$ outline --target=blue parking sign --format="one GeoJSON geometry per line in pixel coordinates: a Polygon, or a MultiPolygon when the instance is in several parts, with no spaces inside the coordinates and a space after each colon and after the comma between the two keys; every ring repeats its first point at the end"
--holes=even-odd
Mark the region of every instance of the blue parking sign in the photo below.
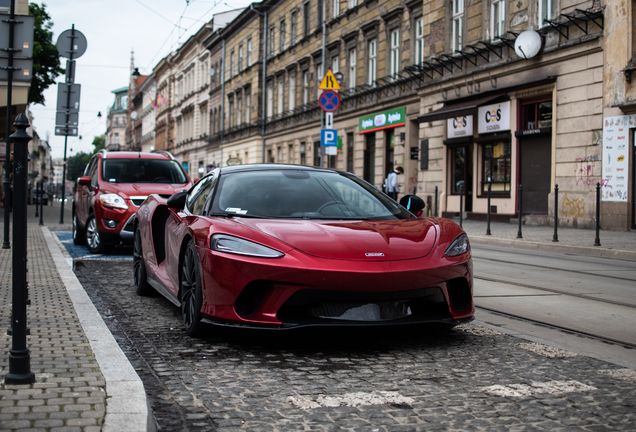
{"type": "Polygon", "coordinates": [[[337,130],[329,129],[321,129],[321,146],[328,147],[336,147],[337,145],[338,136],[337,134],[337,130]]]}

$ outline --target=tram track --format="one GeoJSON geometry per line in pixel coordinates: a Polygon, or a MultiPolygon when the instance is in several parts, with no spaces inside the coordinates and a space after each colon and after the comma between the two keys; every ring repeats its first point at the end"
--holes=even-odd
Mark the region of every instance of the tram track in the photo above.
{"type": "Polygon", "coordinates": [[[492,258],[480,257],[473,255],[472,257],[474,262],[482,260],[483,261],[488,261],[498,263],[502,263],[508,265],[516,265],[545,270],[550,270],[562,272],[573,273],[580,275],[582,274],[592,276],[603,278],[627,281],[636,283],[636,279],[617,276],[600,274],[589,271],[575,270],[527,263],[516,262],[512,262],[507,260],[492,258]]]}
{"type": "Polygon", "coordinates": [[[636,309],[636,305],[628,303],[613,300],[605,299],[589,295],[573,293],[565,291],[534,285],[512,281],[475,275],[474,279],[482,280],[490,282],[500,283],[519,287],[528,288],[551,293],[568,296],[605,303],[636,309]]]}
{"type": "Polygon", "coordinates": [[[599,341],[607,344],[619,346],[628,349],[636,349],[636,344],[587,332],[568,327],[550,323],[526,317],[516,314],[505,312],[487,307],[475,305],[476,308],[483,310],[496,315],[529,323],[551,329],[560,331],[561,332],[599,341]]]}

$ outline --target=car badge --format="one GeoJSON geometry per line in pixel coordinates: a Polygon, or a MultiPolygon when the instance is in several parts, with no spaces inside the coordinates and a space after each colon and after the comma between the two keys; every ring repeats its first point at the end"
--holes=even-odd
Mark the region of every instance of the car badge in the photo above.
{"type": "Polygon", "coordinates": [[[382,253],[365,253],[365,256],[368,257],[384,257],[384,254],[382,253]]]}

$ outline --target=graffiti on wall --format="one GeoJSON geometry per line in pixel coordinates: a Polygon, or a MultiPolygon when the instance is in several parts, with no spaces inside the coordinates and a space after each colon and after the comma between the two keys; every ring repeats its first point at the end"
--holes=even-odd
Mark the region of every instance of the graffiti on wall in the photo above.
{"type": "Polygon", "coordinates": [[[598,181],[598,176],[594,174],[595,170],[595,165],[596,161],[589,157],[582,158],[577,158],[576,160],[577,162],[575,168],[575,176],[576,184],[578,185],[582,183],[587,186],[595,185],[598,181]]]}
{"type": "Polygon", "coordinates": [[[585,213],[585,200],[582,198],[569,199],[567,193],[565,193],[562,203],[561,208],[561,212],[563,216],[568,217],[572,217],[575,219],[584,217],[585,213]]]}

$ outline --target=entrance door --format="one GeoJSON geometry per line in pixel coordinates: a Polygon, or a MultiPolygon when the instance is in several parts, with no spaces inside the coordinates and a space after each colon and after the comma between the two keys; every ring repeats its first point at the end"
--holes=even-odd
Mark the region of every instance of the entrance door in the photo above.
{"type": "Polygon", "coordinates": [[[636,229],[636,131],[635,129],[634,134],[632,141],[632,169],[631,173],[632,181],[632,229],[636,229]]]}
{"type": "Polygon", "coordinates": [[[386,129],[385,132],[385,153],[386,157],[385,162],[385,169],[384,178],[386,178],[390,172],[394,169],[394,142],[393,144],[394,136],[394,129],[386,129]]]}
{"type": "Polygon", "coordinates": [[[520,138],[520,167],[522,191],[522,204],[523,214],[536,214],[547,215],[550,189],[551,167],[551,138],[549,134],[538,135],[520,138]]]}

